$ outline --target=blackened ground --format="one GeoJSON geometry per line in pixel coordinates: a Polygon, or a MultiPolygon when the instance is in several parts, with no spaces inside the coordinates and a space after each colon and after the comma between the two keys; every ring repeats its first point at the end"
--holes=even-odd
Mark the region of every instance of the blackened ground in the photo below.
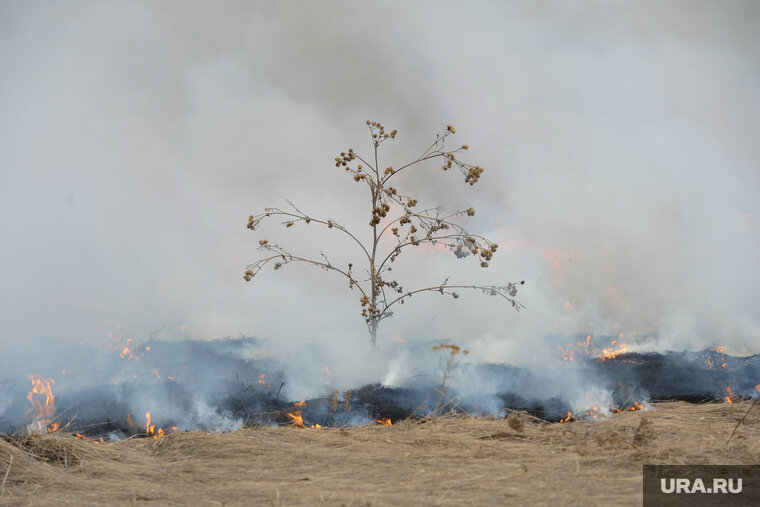
{"type": "MultiPolygon", "coordinates": [[[[144,353],[140,359],[105,362],[99,350],[78,350],[72,363],[71,354],[64,354],[59,363],[52,362],[38,372],[43,377],[52,376],[66,368],[68,373],[56,383],[56,419],[70,423],[68,430],[80,432],[92,437],[109,436],[119,438],[145,432],[145,418],[135,410],[136,400],[155,400],[155,409],[164,419],[152,421],[165,429],[178,424],[180,430],[216,429],[215,420],[233,421],[238,426],[291,424],[294,417],[301,417],[305,425],[350,426],[388,418],[395,421],[435,414],[455,412],[479,415],[525,411],[547,421],[558,421],[573,409],[571,401],[555,394],[535,395],[533,387],[546,381],[539,372],[504,364],[460,364],[450,375],[483,391],[474,393],[472,388],[460,393],[448,386],[441,395],[436,375],[416,378],[405,387],[390,387],[374,384],[347,390],[335,390],[309,400],[285,400],[287,378],[280,366],[270,361],[243,359],[257,345],[254,339],[226,339],[206,342],[146,342],[141,348],[150,347],[150,354],[144,353]],[[182,417],[197,411],[198,393],[202,393],[211,416],[182,417]],[[133,425],[126,423],[130,413],[133,425]]],[[[746,397],[758,396],[755,385],[760,384],[760,356],[732,357],[715,350],[640,354],[631,353],[604,360],[590,358],[567,366],[576,376],[612,393],[612,406],[625,410],[635,402],[674,400],[697,402],[724,400],[725,396],[746,397]]],[[[6,433],[24,432],[31,418],[28,399],[29,382],[22,376],[0,379],[0,431],[6,433]]]]}
{"type": "Polygon", "coordinates": [[[643,354],[630,353],[603,361],[597,360],[588,365],[605,380],[608,386],[615,387],[616,396],[622,396],[633,390],[635,399],[648,399],[652,401],[675,400],[694,402],[721,400],[728,396],[750,396],[759,394],[754,387],[760,383],[760,356],[734,357],[722,354],[713,350],[698,352],[690,352],[659,354],[655,353],[643,354]]]}

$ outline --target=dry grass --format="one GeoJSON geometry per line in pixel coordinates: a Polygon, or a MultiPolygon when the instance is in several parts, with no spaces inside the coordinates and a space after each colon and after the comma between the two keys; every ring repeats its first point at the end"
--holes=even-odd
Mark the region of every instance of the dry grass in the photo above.
{"type": "Polygon", "coordinates": [[[732,405],[691,405],[684,403],[660,403],[648,411],[618,414],[602,421],[545,424],[524,416],[506,421],[482,418],[444,417],[415,422],[404,421],[391,427],[371,426],[340,429],[305,430],[288,427],[257,427],[226,434],[192,432],[172,434],[160,440],[134,439],[99,446],[64,434],[50,434],[14,442],[0,441],[0,505],[233,505],[328,504],[335,505],[542,504],[641,505],[642,464],[760,464],[760,408],[753,409],[729,441],[732,432],[751,404],[747,402],[732,405]]]}

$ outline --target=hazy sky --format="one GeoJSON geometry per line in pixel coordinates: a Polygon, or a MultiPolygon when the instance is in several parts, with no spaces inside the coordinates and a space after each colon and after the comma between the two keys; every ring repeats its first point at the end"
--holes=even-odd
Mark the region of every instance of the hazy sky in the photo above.
{"type": "Polygon", "coordinates": [[[467,293],[457,301],[433,295],[416,298],[382,326],[380,339],[449,340],[469,345],[478,358],[518,363],[550,333],[659,334],[640,348],[696,348],[727,343],[733,353],[760,352],[760,199],[760,2],[618,1],[406,2],[34,2],[0,1],[0,348],[20,349],[30,337],[47,337],[64,343],[107,341],[109,333],[142,338],[166,323],[167,338],[210,338],[242,334],[269,339],[281,350],[297,353],[303,340],[356,351],[369,346],[356,292],[347,292],[344,281],[306,266],[290,265],[277,273],[267,270],[247,285],[242,278],[245,264],[257,259],[256,242],[266,236],[303,253],[352,259],[326,230],[301,237],[298,228],[271,227],[254,234],[245,228],[248,214],[292,200],[309,213],[356,225],[368,237],[365,191],[333,165],[333,156],[349,147],[366,154],[371,148],[364,121],[377,119],[400,135],[382,147],[381,165],[397,165],[416,155],[449,122],[458,129],[453,142],[469,144],[468,160],[487,168],[479,183],[471,188],[458,173],[443,173],[435,164],[418,170],[398,184],[425,204],[478,209],[467,225],[502,245],[487,271],[447,254],[417,254],[407,257],[408,286],[442,281],[487,283],[526,279],[519,300],[529,308],[518,314],[494,298],[467,293]]]}

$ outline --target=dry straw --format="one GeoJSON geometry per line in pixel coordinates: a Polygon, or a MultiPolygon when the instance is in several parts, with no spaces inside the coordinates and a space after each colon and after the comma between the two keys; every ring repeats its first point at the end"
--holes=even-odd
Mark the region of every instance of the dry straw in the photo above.
{"type": "Polygon", "coordinates": [[[98,445],[56,433],[22,439],[0,440],[1,505],[317,505],[472,505],[565,503],[591,505],[641,505],[642,464],[751,464],[760,462],[760,417],[756,411],[746,412],[751,402],[695,405],[674,402],[653,404],[651,410],[619,413],[603,420],[550,424],[525,416],[503,419],[451,416],[394,422],[393,427],[373,426],[303,430],[290,427],[256,427],[225,434],[196,432],[171,434],[159,440],[139,438],[98,445]],[[740,425],[727,445],[727,439],[739,421],[740,425]]]}

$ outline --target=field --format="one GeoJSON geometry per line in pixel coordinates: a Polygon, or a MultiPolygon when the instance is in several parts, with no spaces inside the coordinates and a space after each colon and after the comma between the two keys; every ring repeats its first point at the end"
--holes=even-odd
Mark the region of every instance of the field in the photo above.
{"type": "Polygon", "coordinates": [[[646,410],[617,414],[602,420],[548,424],[523,414],[508,420],[454,416],[397,422],[392,426],[309,429],[290,427],[253,427],[226,434],[191,432],[170,434],[161,439],[133,438],[114,443],[94,444],[64,433],[0,440],[0,505],[391,505],[495,505],[508,504],[642,505],[641,478],[643,464],[760,464],[760,408],[747,401],[724,404],[657,403],[646,410]]]}

